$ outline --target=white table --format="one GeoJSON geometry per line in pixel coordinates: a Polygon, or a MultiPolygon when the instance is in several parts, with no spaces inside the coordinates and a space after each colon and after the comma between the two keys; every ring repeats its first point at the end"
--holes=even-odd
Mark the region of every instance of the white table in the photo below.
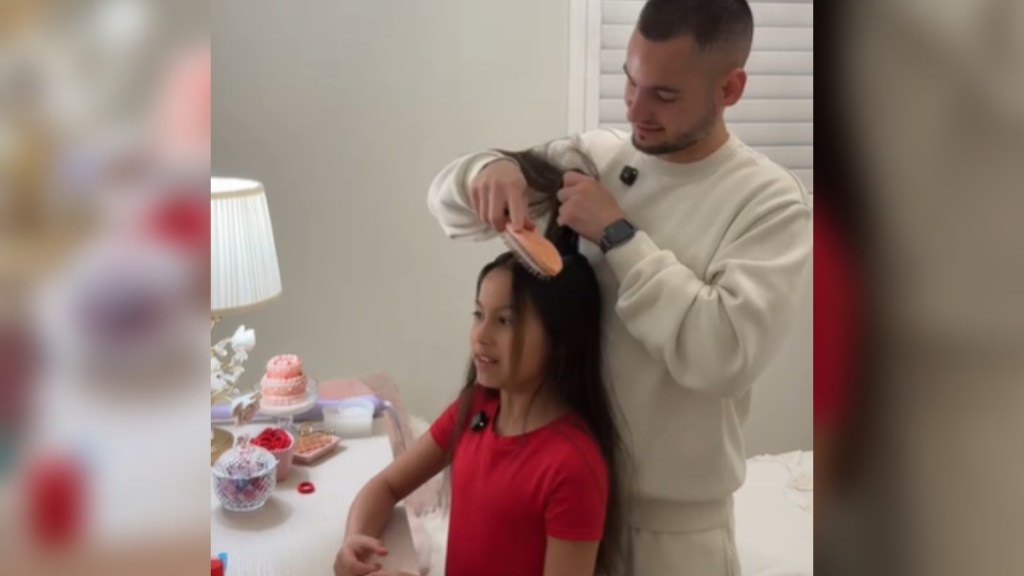
{"type": "MultiPolygon", "coordinates": [[[[260,510],[249,512],[229,512],[222,507],[211,489],[211,554],[228,553],[227,576],[331,576],[335,557],[343,538],[346,519],[351,502],[363,485],[393,459],[392,451],[387,433],[378,433],[372,437],[357,439],[344,439],[334,453],[308,466],[293,464],[287,479],[279,483],[270,499],[260,510]],[[308,495],[297,492],[297,484],[307,480],[315,483],[316,491],[308,495]]],[[[404,507],[398,506],[382,538],[389,552],[388,556],[377,560],[386,568],[405,570],[418,575],[417,559],[404,507]]],[[[243,431],[254,435],[264,428],[266,423],[230,429],[236,436],[243,431]]]]}

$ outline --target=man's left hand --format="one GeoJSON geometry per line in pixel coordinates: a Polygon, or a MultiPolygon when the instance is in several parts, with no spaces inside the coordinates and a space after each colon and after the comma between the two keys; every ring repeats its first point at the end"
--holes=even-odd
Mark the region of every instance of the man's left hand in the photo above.
{"type": "Polygon", "coordinates": [[[584,238],[594,243],[598,243],[606,227],[618,220],[627,217],[610,192],[593,178],[576,172],[567,172],[563,180],[563,187],[558,193],[558,199],[562,204],[559,210],[557,221],[559,225],[568,226],[584,238]]]}

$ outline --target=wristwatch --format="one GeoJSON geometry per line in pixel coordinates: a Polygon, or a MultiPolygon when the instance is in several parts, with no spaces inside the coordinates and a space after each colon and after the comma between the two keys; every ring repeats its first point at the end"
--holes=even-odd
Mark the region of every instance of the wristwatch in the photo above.
{"type": "Polygon", "coordinates": [[[637,229],[632,223],[625,219],[619,219],[605,228],[599,242],[599,246],[604,254],[615,248],[626,243],[635,236],[637,229]]]}

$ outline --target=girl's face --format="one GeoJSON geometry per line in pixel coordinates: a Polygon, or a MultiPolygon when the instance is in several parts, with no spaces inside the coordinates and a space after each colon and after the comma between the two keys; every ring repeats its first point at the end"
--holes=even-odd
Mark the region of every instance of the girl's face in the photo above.
{"type": "Polygon", "coordinates": [[[488,388],[507,390],[526,390],[538,384],[542,376],[546,357],[547,343],[541,322],[532,306],[527,303],[521,316],[517,317],[512,306],[512,274],[508,269],[499,268],[490,272],[482,281],[476,303],[470,337],[472,356],[477,375],[477,383],[488,388]],[[514,351],[517,331],[521,332],[522,348],[516,366],[514,351]]]}

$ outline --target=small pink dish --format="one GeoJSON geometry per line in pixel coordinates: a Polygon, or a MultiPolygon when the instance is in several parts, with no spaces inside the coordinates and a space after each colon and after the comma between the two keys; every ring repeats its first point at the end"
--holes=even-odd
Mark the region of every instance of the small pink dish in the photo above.
{"type": "Polygon", "coordinates": [[[293,459],[295,463],[304,464],[309,464],[321,458],[333,450],[340,443],[340,438],[334,435],[323,432],[314,432],[309,434],[300,436],[294,451],[293,459]]]}

